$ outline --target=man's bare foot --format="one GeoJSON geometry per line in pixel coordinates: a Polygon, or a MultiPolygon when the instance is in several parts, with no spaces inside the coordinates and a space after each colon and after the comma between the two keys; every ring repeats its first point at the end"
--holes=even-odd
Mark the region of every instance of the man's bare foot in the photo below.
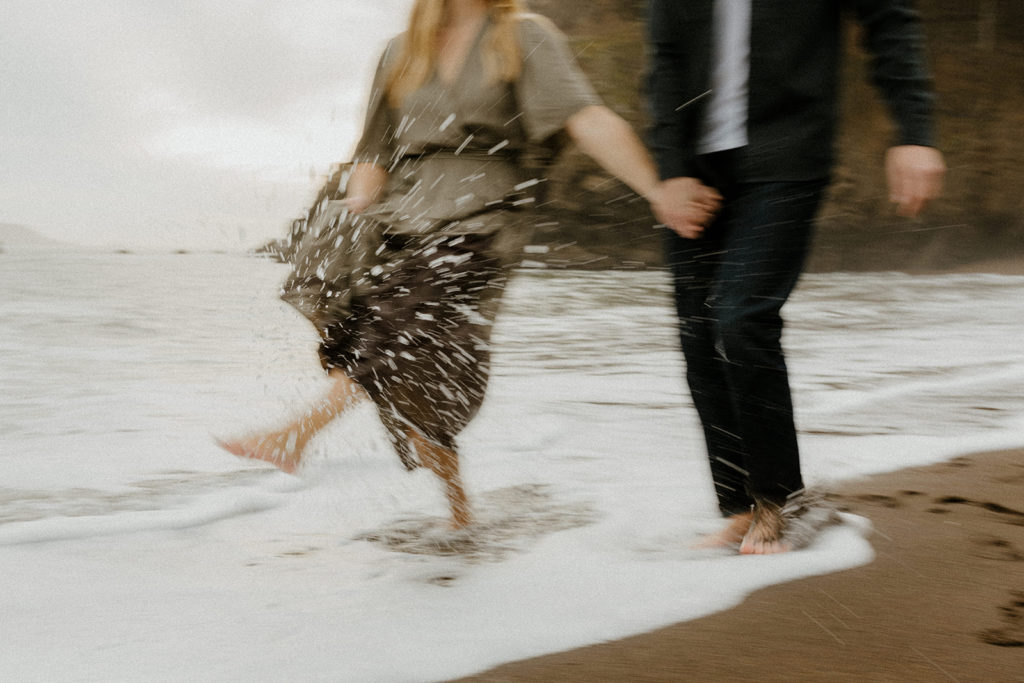
{"type": "Polygon", "coordinates": [[[294,432],[273,432],[269,434],[229,441],[217,440],[218,444],[226,451],[236,456],[244,458],[263,461],[271,464],[286,473],[293,473],[301,463],[301,448],[294,432]]]}
{"type": "Polygon", "coordinates": [[[707,549],[726,548],[739,545],[743,540],[751,525],[753,518],[753,513],[748,512],[733,515],[727,518],[726,526],[717,532],[703,536],[699,541],[692,546],[693,549],[707,549]]]}
{"type": "Polygon", "coordinates": [[[793,551],[793,544],[785,539],[786,522],[780,506],[764,501],[758,501],[755,505],[752,522],[741,543],[740,548],[740,554],[775,554],[793,551]]]}

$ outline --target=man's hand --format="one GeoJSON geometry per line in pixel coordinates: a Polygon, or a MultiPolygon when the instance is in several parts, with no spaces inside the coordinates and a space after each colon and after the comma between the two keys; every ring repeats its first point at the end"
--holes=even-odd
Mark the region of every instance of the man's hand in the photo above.
{"type": "Polygon", "coordinates": [[[927,203],[939,196],[946,168],[941,152],[931,147],[910,145],[903,145],[890,148],[887,153],[885,162],[886,172],[891,201],[897,205],[896,211],[899,215],[907,217],[916,217],[927,203]]]}
{"type": "Polygon", "coordinates": [[[695,178],[689,177],[680,177],[666,180],[659,184],[649,197],[652,210],[657,218],[684,238],[693,239],[700,238],[720,207],[722,197],[715,189],[705,185],[695,178]]]}

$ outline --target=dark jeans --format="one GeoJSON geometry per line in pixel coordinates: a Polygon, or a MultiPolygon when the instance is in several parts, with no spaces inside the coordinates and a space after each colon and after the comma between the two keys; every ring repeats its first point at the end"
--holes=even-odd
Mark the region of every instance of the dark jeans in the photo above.
{"type": "Polygon", "coordinates": [[[755,498],[780,503],[803,487],[788,375],[781,343],[783,324],[780,311],[798,280],[810,243],[813,223],[827,181],[797,182],[743,182],[734,175],[730,152],[702,156],[704,182],[715,187],[724,195],[723,209],[701,239],[687,240],[670,231],[666,243],[668,263],[673,274],[681,344],[686,362],[686,378],[702,424],[719,507],[726,516],[749,510],[755,498]]]}

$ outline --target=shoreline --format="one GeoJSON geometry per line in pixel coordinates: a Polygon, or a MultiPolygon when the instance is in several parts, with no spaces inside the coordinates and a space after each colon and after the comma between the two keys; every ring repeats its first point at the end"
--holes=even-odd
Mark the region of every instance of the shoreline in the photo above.
{"type": "Polygon", "coordinates": [[[637,636],[505,665],[458,681],[485,683],[532,681],[825,681],[981,681],[1017,683],[1024,681],[1024,504],[1024,448],[963,456],[944,463],[907,469],[842,483],[832,496],[841,509],[866,517],[874,527],[869,538],[877,558],[863,567],[773,586],[755,592],[736,608],[637,636]]]}
{"type": "MultiPolygon", "coordinates": [[[[29,252],[35,255],[49,253],[76,253],[130,255],[225,255],[267,259],[279,263],[289,263],[287,255],[269,243],[251,246],[219,247],[179,247],[92,245],[51,241],[5,241],[0,237],[0,254],[16,254],[29,252]]],[[[565,248],[555,248],[540,254],[526,253],[520,269],[526,271],[550,270],[567,271],[637,271],[662,270],[666,268],[663,263],[631,260],[616,262],[607,254],[592,252],[574,246],[565,248]]],[[[1024,276],[1024,256],[1006,256],[975,261],[939,268],[916,267],[900,268],[864,268],[841,269],[809,268],[803,272],[812,275],[843,274],[899,273],[911,276],[932,276],[978,274],[1024,276]]]]}

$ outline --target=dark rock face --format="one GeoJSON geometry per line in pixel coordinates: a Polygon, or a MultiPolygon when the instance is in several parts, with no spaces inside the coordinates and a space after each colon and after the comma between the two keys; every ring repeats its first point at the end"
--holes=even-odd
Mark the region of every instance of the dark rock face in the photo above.
{"type": "MultiPolygon", "coordinates": [[[[809,265],[812,270],[945,269],[995,258],[1024,257],[1024,140],[1024,4],[1016,0],[919,0],[938,99],[937,117],[940,143],[949,167],[944,195],[917,221],[894,217],[887,200],[882,160],[893,130],[879,97],[868,81],[869,57],[860,49],[857,26],[850,21],[843,74],[838,162],[828,202],[821,212],[815,248],[809,265]]],[[[587,160],[570,151],[553,172],[552,208],[561,219],[558,229],[548,228],[549,238],[582,245],[598,256],[593,265],[660,264],[659,241],[645,206],[587,160]]],[[[533,7],[558,22],[571,36],[580,61],[609,105],[641,130],[645,125],[642,98],[644,64],[642,0],[602,0],[585,3],[533,0],[533,7]]]]}
{"type": "Polygon", "coordinates": [[[1010,0],[975,0],[967,4],[950,0],[920,0],[918,5],[922,14],[938,99],[937,118],[940,145],[949,168],[943,197],[932,205],[919,221],[907,221],[893,216],[887,204],[882,159],[892,131],[883,107],[866,79],[868,58],[858,49],[856,31],[851,30],[844,73],[840,151],[830,202],[822,214],[819,242],[811,266],[823,270],[877,268],[932,270],[950,268],[995,258],[1024,257],[1024,170],[1018,162],[1024,152],[1024,137],[1019,132],[1024,121],[1024,4],[1010,0]]]}
{"type": "MultiPolygon", "coordinates": [[[[941,270],[994,258],[1024,257],[1024,113],[1024,4],[1017,0],[919,0],[938,97],[939,138],[949,169],[944,196],[918,221],[897,218],[889,208],[882,165],[892,128],[878,95],[868,82],[868,56],[860,49],[856,24],[849,25],[843,74],[839,159],[828,201],[821,214],[815,247],[809,266],[813,270],[941,270]]],[[[550,173],[551,184],[546,202],[534,216],[534,242],[548,247],[548,253],[528,258],[563,267],[648,267],[661,265],[660,235],[644,202],[571,147],[562,153],[550,173]]],[[[646,0],[531,0],[530,7],[554,20],[569,34],[579,61],[608,105],[642,131],[646,124],[642,94],[645,59],[643,16],[646,0]]]]}

